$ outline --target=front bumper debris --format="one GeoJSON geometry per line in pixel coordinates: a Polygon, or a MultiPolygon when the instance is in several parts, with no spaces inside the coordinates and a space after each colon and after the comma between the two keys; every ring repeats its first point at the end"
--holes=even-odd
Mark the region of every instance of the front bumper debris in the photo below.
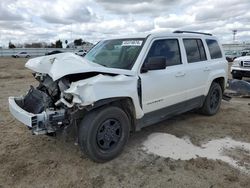
{"type": "Polygon", "coordinates": [[[45,122],[46,117],[44,112],[37,114],[30,113],[24,110],[19,106],[17,105],[16,100],[23,100],[23,98],[21,97],[16,97],[18,98],[13,97],[9,97],[9,109],[12,115],[18,120],[27,126],[31,128],[39,124],[37,123],[40,122],[45,122]]]}
{"type": "Polygon", "coordinates": [[[21,102],[24,98],[22,97],[9,97],[9,109],[12,115],[18,120],[24,124],[33,131],[34,134],[44,134],[51,133],[56,131],[58,127],[62,125],[64,120],[65,120],[65,109],[55,110],[50,110],[48,109],[40,113],[35,114],[27,111],[23,109],[24,107],[20,105],[20,100],[21,102]]]}

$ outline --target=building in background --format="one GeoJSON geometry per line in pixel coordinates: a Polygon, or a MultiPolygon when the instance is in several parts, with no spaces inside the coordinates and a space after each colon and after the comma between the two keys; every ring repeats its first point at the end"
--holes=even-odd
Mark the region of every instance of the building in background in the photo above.
{"type": "Polygon", "coordinates": [[[250,52],[250,43],[232,43],[230,44],[222,44],[224,51],[240,51],[249,50],[250,52]]]}

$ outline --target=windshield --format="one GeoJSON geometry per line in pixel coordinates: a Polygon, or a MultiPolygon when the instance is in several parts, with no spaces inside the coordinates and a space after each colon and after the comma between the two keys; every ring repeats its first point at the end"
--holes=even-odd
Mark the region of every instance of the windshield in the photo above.
{"type": "Polygon", "coordinates": [[[99,42],[96,46],[89,51],[85,57],[88,60],[106,67],[113,68],[128,69],[132,69],[133,66],[140,52],[143,45],[145,39],[143,38],[130,38],[128,39],[121,39],[107,40],[99,42]]]}

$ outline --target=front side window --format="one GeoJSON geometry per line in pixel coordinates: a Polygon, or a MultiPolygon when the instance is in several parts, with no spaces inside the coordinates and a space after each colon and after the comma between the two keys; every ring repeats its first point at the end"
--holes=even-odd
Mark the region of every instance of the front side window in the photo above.
{"type": "Polygon", "coordinates": [[[205,50],[202,41],[199,39],[185,39],[183,40],[186,52],[187,58],[188,63],[192,63],[201,61],[205,61],[207,59],[206,56],[205,50]]]}
{"type": "MultiPolygon", "coordinates": [[[[207,39],[206,42],[208,46],[209,51],[211,56],[211,60],[212,59],[222,58],[222,53],[219,46],[217,41],[212,39],[207,39]]],[[[236,54],[236,53],[237,52],[233,53],[236,54]]]]}
{"type": "Polygon", "coordinates": [[[106,67],[113,68],[128,69],[132,69],[133,66],[143,46],[145,38],[129,38],[127,39],[121,39],[107,40],[99,42],[98,44],[89,51],[85,57],[88,60],[92,62],[106,67]]]}
{"type": "Polygon", "coordinates": [[[145,62],[146,64],[148,60],[148,59],[152,57],[165,57],[166,59],[166,66],[171,66],[181,64],[181,56],[180,52],[179,43],[177,39],[160,39],[162,40],[158,40],[154,41],[150,49],[146,59],[145,62]]]}

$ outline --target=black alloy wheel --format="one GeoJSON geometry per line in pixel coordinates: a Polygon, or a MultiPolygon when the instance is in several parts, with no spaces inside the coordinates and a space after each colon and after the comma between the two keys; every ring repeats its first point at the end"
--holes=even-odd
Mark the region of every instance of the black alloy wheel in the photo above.
{"type": "Polygon", "coordinates": [[[122,129],[121,124],[118,120],[114,119],[108,119],[102,123],[99,128],[96,137],[98,146],[102,149],[105,150],[112,150],[115,146],[116,148],[117,143],[120,141],[122,129]]]}

